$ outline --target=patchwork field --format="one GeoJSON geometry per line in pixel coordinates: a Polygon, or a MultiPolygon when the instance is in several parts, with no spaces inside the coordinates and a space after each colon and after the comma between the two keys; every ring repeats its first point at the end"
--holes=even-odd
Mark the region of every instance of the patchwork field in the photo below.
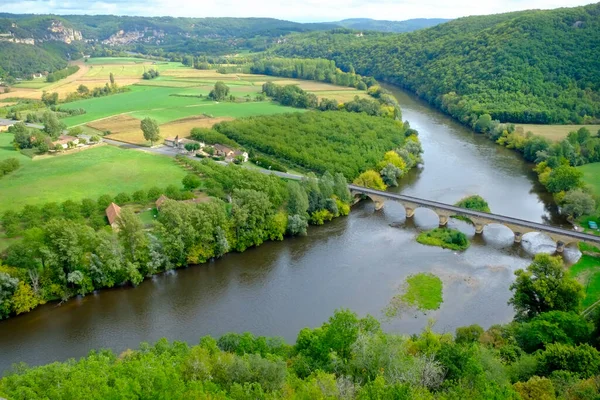
{"type": "Polygon", "coordinates": [[[109,146],[102,146],[77,153],[44,159],[39,161],[25,160],[22,167],[0,181],[0,213],[10,209],[16,209],[28,204],[42,204],[48,202],[61,202],[69,199],[77,201],[86,198],[96,198],[104,194],[116,195],[120,192],[131,193],[139,189],[147,189],[154,186],[164,187],[166,182],[179,184],[185,175],[185,171],[175,164],[172,158],[139,151],[127,150],[109,146]]]}
{"type": "Polygon", "coordinates": [[[525,124],[516,125],[516,129],[522,128],[525,133],[529,131],[537,135],[543,136],[553,141],[559,141],[567,137],[570,132],[575,131],[585,126],[594,136],[600,129],[600,125],[547,125],[525,124]]]}

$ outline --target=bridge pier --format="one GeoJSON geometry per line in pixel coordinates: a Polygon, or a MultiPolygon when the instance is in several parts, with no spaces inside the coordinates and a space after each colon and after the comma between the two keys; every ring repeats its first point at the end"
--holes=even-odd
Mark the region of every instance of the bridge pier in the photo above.
{"type": "Polygon", "coordinates": [[[557,245],[556,252],[559,253],[563,253],[565,248],[565,244],[562,242],[560,241],[556,243],[557,245]]]}
{"type": "Polygon", "coordinates": [[[406,217],[407,218],[412,218],[414,216],[415,210],[415,209],[409,207],[405,207],[406,217]]]}
{"type": "Polygon", "coordinates": [[[439,226],[445,227],[445,225],[446,227],[449,219],[449,216],[445,215],[439,214],[439,226]]]}
{"type": "Polygon", "coordinates": [[[479,223],[475,223],[474,225],[475,229],[475,233],[478,234],[482,234],[484,229],[485,225],[479,223]]]}
{"type": "Polygon", "coordinates": [[[514,232],[514,243],[521,243],[523,234],[519,232],[514,232]]]}
{"type": "Polygon", "coordinates": [[[384,201],[374,200],[375,211],[379,211],[379,210],[383,209],[384,205],[384,201]]]}

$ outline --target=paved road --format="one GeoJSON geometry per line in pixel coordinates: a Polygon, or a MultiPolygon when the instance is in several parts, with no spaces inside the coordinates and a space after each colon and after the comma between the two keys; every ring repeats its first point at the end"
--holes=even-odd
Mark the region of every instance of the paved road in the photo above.
{"type": "MultiPolygon", "coordinates": [[[[0,118],[0,123],[3,124],[13,124],[22,121],[17,121],[9,119],[6,119],[0,118]]],[[[27,126],[33,128],[39,129],[43,129],[44,127],[43,125],[27,123],[24,124],[27,126]]]]}
{"type": "Polygon", "coordinates": [[[429,207],[441,209],[457,213],[465,216],[478,217],[501,223],[506,223],[530,228],[542,232],[547,232],[562,235],[589,242],[600,243],[600,237],[571,230],[564,229],[552,226],[501,215],[476,211],[462,208],[446,204],[404,195],[391,193],[362,187],[354,185],[349,185],[349,189],[362,193],[375,195],[393,200],[397,200],[410,202],[429,207]]]}

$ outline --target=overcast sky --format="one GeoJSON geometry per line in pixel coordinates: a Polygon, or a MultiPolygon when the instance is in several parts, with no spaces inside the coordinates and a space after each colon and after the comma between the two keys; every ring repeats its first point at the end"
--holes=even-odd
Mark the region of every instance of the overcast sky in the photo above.
{"type": "Polygon", "coordinates": [[[590,4],[593,0],[253,0],[74,0],[30,0],[26,1],[12,0],[0,0],[0,11],[12,13],[96,14],[159,16],[210,17],[269,17],[302,22],[315,21],[331,21],[349,18],[366,18],[396,20],[402,20],[414,18],[454,18],[471,15],[490,14],[511,11],[539,8],[546,9],[590,4]]]}

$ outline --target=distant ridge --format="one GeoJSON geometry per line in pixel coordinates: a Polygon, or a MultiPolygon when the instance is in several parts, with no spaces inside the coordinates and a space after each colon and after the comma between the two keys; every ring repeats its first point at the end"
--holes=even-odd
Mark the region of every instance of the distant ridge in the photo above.
{"type": "Polygon", "coordinates": [[[396,33],[410,32],[431,27],[450,21],[450,19],[443,19],[439,18],[435,19],[422,18],[410,19],[401,21],[379,20],[364,18],[356,18],[352,19],[346,19],[328,24],[336,24],[346,28],[360,30],[366,30],[396,33]]]}

